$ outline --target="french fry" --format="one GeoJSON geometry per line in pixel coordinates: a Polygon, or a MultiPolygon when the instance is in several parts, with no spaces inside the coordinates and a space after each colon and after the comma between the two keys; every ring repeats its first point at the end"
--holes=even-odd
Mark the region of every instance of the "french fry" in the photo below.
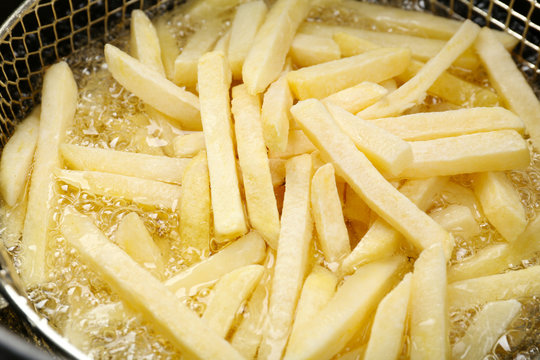
{"type": "Polygon", "coordinates": [[[25,188],[31,169],[32,162],[38,139],[39,129],[40,107],[38,106],[32,111],[30,115],[21,122],[15,129],[13,134],[3,148],[0,163],[0,192],[7,205],[13,208],[23,195],[25,188]]]}
{"type": "Polygon", "coordinates": [[[190,247],[198,250],[202,256],[208,254],[210,250],[210,230],[211,226],[210,219],[210,187],[207,161],[205,152],[201,150],[191,161],[183,175],[181,200],[179,209],[180,221],[180,238],[183,244],[190,247]]]}
{"type": "Polygon", "coordinates": [[[286,164],[287,160],[283,159],[269,159],[269,166],[272,179],[272,183],[274,187],[285,184],[285,180],[286,164]]]}
{"type": "Polygon", "coordinates": [[[237,7],[235,16],[232,22],[230,40],[227,54],[232,73],[234,79],[242,79],[242,69],[244,61],[252,45],[259,28],[265,19],[268,10],[266,4],[261,0],[256,0],[242,4],[237,7]]]}
{"type": "Polygon", "coordinates": [[[463,280],[454,282],[448,285],[448,299],[450,308],[466,308],[487,303],[493,301],[513,299],[525,297],[536,296],[540,295],[540,284],[537,280],[540,275],[540,265],[536,265],[520,270],[510,271],[502,274],[498,274],[463,280]]]}
{"type": "Polygon", "coordinates": [[[450,205],[441,210],[435,212],[431,212],[430,216],[444,228],[451,233],[455,235],[458,235],[465,239],[468,239],[480,233],[480,226],[476,221],[469,207],[462,205],[457,205],[450,205]]]}
{"type": "Polygon", "coordinates": [[[345,32],[335,32],[332,37],[338,45],[340,49],[341,53],[343,57],[348,57],[360,54],[370,50],[372,50],[382,47],[372,42],[358,36],[345,32]]]}
{"type": "Polygon", "coordinates": [[[158,72],[140,62],[112,45],[108,44],[105,47],[105,57],[109,70],[115,79],[128,90],[159,111],[178,121],[182,128],[189,130],[201,130],[201,124],[198,98],[193,94],[177,86],[173,83],[165,78],[158,72]]]}
{"type": "Polygon", "coordinates": [[[216,18],[203,24],[201,28],[196,31],[187,41],[182,51],[175,60],[174,83],[180,86],[185,86],[189,88],[194,88],[197,83],[197,69],[199,58],[205,53],[212,49],[220,35],[221,25],[222,24],[220,19],[216,18]]]}
{"type": "Polygon", "coordinates": [[[290,72],[287,77],[291,90],[297,99],[302,100],[310,98],[316,98],[321,99],[342,90],[365,81],[377,82],[385,80],[393,77],[404,71],[407,66],[410,59],[410,50],[399,48],[382,48],[366,52],[366,53],[321,64],[311,66],[290,72]]]}
{"type": "Polygon", "coordinates": [[[333,166],[329,163],[319,168],[313,176],[311,187],[311,205],[319,242],[324,255],[327,262],[332,263],[339,261],[350,253],[350,247],[349,238],[336,185],[334,170],[333,166]]]}
{"type": "Polygon", "coordinates": [[[211,196],[215,233],[219,241],[235,238],[246,233],[247,229],[237,176],[232,125],[229,100],[229,90],[231,82],[231,74],[223,54],[219,52],[209,52],[200,58],[198,68],[199,93],[201,104],[201,116],[203,125],[208,162],[211,188],[211,196]]]}
{"type": "Polygon", "coordinates": [[[150,20],[142,10],[134,10],[131,14],[130,45],[130,49],[131,55],[142,63],[150,67],[164,76],[165,75],[165,71],[161,57],[161,52],[159,39],[155,28],[150,20]]]}
{"type": "Polygon", "coordinates": [[[360,117],[367,119],[390,116],[399,114],[411,106],[411,104],[423,100],[425,93],[433,84],[442,73],[453,63],[455,59],[467,49],[472,44],[480,30],[478,26],[471,21],[466,20],[457,32],[433,58],[428,61],[424,67],[412,78],[395,91],[391,93],[376,103],[358,113],[360,117]]]}
{"type": "Polygon", "coordinates": [[[181,197],[181,187],[177,185],[169,184],[157,181],[127,176],[94,171],[58,170],[54,173],[58,179],[68,184],[101,196],[109,196],[122,198],[142,204],[152,206],[159,206],[175,210],[179,205],[181,197]]]}
{"type": "Polygon", "coordinates": [[[509,178],[503,172],[486,172],[475,175],[474,190],[476,196],[480,202],[483,212],[489,221],[506,240],[510,242],[515,241],[526,228],[528,220],[518,191],[514,186],[509,178]]]}
{"type": "Polygon", "coordinates": [[[181,184],[182,175],[190,159],[180,159],[161,156],[143,154],[105,149],[94,148],[70,144],[62,144],[60,150],[63,157],[69,168],[76,170],[91,171],[97,171],[110,173],[172,183],[181,184]]]}
{"type": "Polygon", "coordinates": [[[331,161],[340,176],[361,196],[368,206],[403,235],[419,250],[426,248],[435,243],[442,243],[448,258],[454,244],[451,236],[428,216],[389,183],[384,178],[355,146],[345,133],[341,131],[321,102],[314,99],[299,102],[291,108],[291,112],[306,134],[321,152],[324,158],[331,161]]]}
{"type": "Polygon", "coordinates": [[[158,37],[161,51],[161,58],[164,69],[167,79],[172,80],[174,77],[174,64],[175,60],[180,53],[180,49],[177,43],[176,39],[173,35],[167,23],[167,17],[159,17],[156,22],[155,25],[156,32],[158,37]]]}
{"type": "Polygon", "coordinates": [[[282,152],[286,150],[288,142],[290,123],[290,114],[289,110],[293,103],[293,98],[285,74],[275,81],[271,83],[264,95],[262,109],[262,117],[263,133],[266,145],[271,152],[282,152]]]}
{"type": "Polygon", "coordinates": [[[451,204],[463,205],[468,207],[473,215],[477,221],[482,221],[482,215],[480,206],[473,191],[469,188],[465,187],[454,182],[448,181],[443,187],[440,192],[441,197],[446,203],[451,204]]]}
{"type": "Polygon", "coordinates": [[[520,117],[525,124],[528,133],[535,148],[540,150],[540,102],[531,88],[514,62],[511,56],[488,28],[484,28],[480,33],[475,44],[475,48],[489,76],[491,84],[502,98],[506,106],[520,117]]]}
{"type": "Polygon", "coordinates": [[[211,329],[212,329],[219,335],[224,338],[227,334],[241,305],[249,296],[254,290],[264,271],[263,265],[248,265],[234,270],[222,277],[214,287],[213,293],[203,314],[202,319],[206,321],[211,329]]]}
{"type": "Polygon", "coordinates": [[[363,224],[369,225],[371,217],[371,211],[367,204],[363,201],[361,197],[348,185],[346,185],[344,195],[345,199],[343,207],[343,215],[349,220],[359,221],[365,223],[363,224]]]}
{"type": "Polygon", "coordinates": [[[279,214],[272,184],[272,180],[266,148],[264,143],[263,130],[261,122],[260,103],[258,96],[249,94],[245,85],[238,85],[232,89],[232,110],[235,121],[235,130],[240,167],[242,171],[243,182],[248,213],[251,226],[261,234],[273,249],[277,249],[280,227],[279,214]]]}
{"type": "Polygon", "coordinates": [[[389,360],[398,358],[402,347],[411,287],[411,280],[412,276],[409,272],[403,279],[392,291],[388,293],[378,305],[371,331],[364,358],[366,360],[388,359],[389,360]]]}
{"type": "Polygon", "coordinates": [[[521,309],[521,304],[515,300],[491,302],[485,305],[483,309],[478,313],[475,316],[463,337],[452,346],[452,357],[457,359],[470,360],[483,358],[490,351],[497,341],[505,332],[512,321],[517,316],[521,309]]]}
{"type": "Polygon", "coordinates": [[[302,130],[290,130],[288,134],[288,139],[286,145],[287,145],[284,151],[275,151],[269,150],[269,158],[279,158],[288,159],[292,157],[307,153],[311,153],[317,149],[304,133],[302,130]]]}
{"type": "Polygon", "coordinates": [[[67,130],[72,124],[77,105],[77,87],[71,71],[67,63],[61,62],[50,67],[45,73],[43,83],[39,131],[28,195],[28,202],[24,225],[20,257],[20,274],[25,287],[31,287],[44,281],[48,273],[46,268],[45,257],[48,235],[48,227],[52,214],[56,197],[54,193],[54,171],[61,166],[61,158],[59,150],[60,144],[64,142],[67,130]]]}
{"type": "Polygon", "coordinates": [[[134,211],[125,216],[121,221],[115,234],[116,243],[141,266],[151,273],[158,279],[162,279],[165,265],[159,248],[155,243],[140,217],[134,211]]]}
{"type": "Polygon", "coordinates": [[[68,243],[78,251],[79,255],[87,265],[100,274],[102,278],[123,300],[143,314],[157,330],[188,356],[203,359],[209,358],[216,359],[237,359],[241,356],[222,338],[209,328],[209,326],[183,304],[160,282],[146,271],[119,248],[107,239],[104,235],[93,223],[91,219],[78,213],[73,208],[67,208],[64,212],[61,224],[61,231],[68,243]]]}
{"type": "Polygon", "coordinates": [[[294,39],[291,45],[290,55],[293,61],[297,66],[302,67],[310,66],[334,60],[340,59],[341,55],[340,48],[334,40],[330,38],[304,34],[297,34],[294,39]]]}
{"type": "Polygon", "coordinates": [[[264,259],[266,252],[266,246],[264,240],[255,232],[250,232],[213,255],[172,277],[165,282],[166,287],[180,297],[192,294],[196,292],[198,286],[202,285],[206,285],[218,279],[227,273],[243,266],[260,263],[264,259]]]}
{"type": "Polygon", "coordinates": [[[329,302],[317,315],[303,327],[310,330],[300,336],[296,342],[289,342],[284,359],[329,359],[344,347],[346,343],[350,340],[365,323],[369,314],[374,310],[378,303],[390,288],[393,282],[395,273],[405,260],[401,257],[392,257],[392,258],[362,266],[352,275],[346,279],[329,302]]]}
{"type": "Polygon", "coordinates": [[[383,87],[377,84],[370,82],[363,82],[359,84],[332,94],[323,99],[324,104],[330,103],[339,106],[352,113],[356,113],[365,108],[371,105],[388,93],[388,91],[383,87]]]}
{"type": "Polygon", "coordinates": [[[478,172],[493,171],[500,171],[525,168],[529,165],[530,157],[526,141],[515,130],[501,130],[490,132],[478,133],[439,139],[411,142],[414,160],[411,165],[398,176],[404,178],[420,178],[478,172]]]}
{"type": "Polygon", "coordinates": [[[298,298],[303,284],[307,266],[309,250],[312,239],[312,231],[313,225],[310,210],[310,186],[312,174],[312,163],[310,155],[302,155],[288,160],[286,167],[286,188],[281,220],[281,227],[269,301],[268,319],[258,355],[258,359],[281,359],[290,331],[298,298]]]}
{"type": "Polygon", "coordinates": [[[174,152],[174,156],[179,157],[192,157],[202,150],[206,149],[204,134],[203,132],[195,132],[178,136],[174,138],[173,143],[174,152]]]}
{"type": "Polygon", "coordinates": [[[228,56],[228,48],[230,40],[231,33],[230,29],[229,29],[221,36],[215,44],[213,48],[213,51],[221,51],[226,56],[228,56]]]}
{"type": "Polygon", "coordinates": [[[262,93],[272,81],[276,80],[283,68],[287,54],[294,38],[297,28],[307,15],[310,8],[310,3],[306,0],[278,0],[272,7],[268,13],[264,22],[260,27],[249,51],[245,59],[242,70],[242,78],[248,89],[251,94],[262,93]]]}
{"type": "Polygon", "coordinates": [[[449,333],[449,323],[447,305],[447,294],[446,261],[443,248],[437,244],[424,250],[416,260],[411,285],[410,335],[411,339],[410,356],[411,360],[422,359],[448,359],[450,354],[449,333]]]}
{"type": "Polygon", "coordinates": [[[8,250],[12,249],[20,243],[23,232],[26,213],[27,210],[28,198],[26,190],[22,195],[18,202],[12,207],[6,204],[0,207],[0,217],[2,220],[1,224],[3,228],[1,245],[3,244],[4,248],[8,250]]]}
{"type": "Polygon", "coordinates": [[[243,1],[239,0],[195,0],[193,1],[189,1],[184,4],[183,14],[194,22],[201,21],[213,17],[217,17],[223,13],[232,9],[233,9],[243,1]]]}
{"type": "Polygon", "coordinates": [[[413,160],[413,154],[410,144],[391,133],[363,119],[352,114],[344,109],[330,103],[326,107],[336,123],[340,126],[344,133],[348,134],[355,145],[371,162],[378,169],[385,174],[395,175],[399,174],[411,164],[413,160]]]}
{"type": "Polygon", "coordinates": [[[397,84],[395,80],[393,79],[389,79],[387,80],[386,80],[379,82],[379,85],[383,87],[389,92],[395,91],[397,88],[397,84]]]}

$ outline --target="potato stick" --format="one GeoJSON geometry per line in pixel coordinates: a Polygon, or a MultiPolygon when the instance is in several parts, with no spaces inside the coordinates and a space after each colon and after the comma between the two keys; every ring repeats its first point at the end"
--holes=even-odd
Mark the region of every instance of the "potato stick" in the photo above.
{"type": "Polygon", "coordinates": [[[518,191],[514,186],[511,180],[502,172],[486,172],[475,175],[474,192],[482,207],[483,212],[488,220],[507,241],[511,242],[516,240],[521,233],[525,230],[528,220],[518,191]]]}
{"type": "Polygon", "coordinates": [[[115,234],[115,238],[118,245],[134,260],[158,279],[162,278],[165,265],[159,248],[155,243],[140,217],[134,211],[125,216],[121,221],[115,234]]]}
{"type": "Polygon", "coordinates": [[[282,158],[287,159],[299,155],[307,153],[311,153],[317,149],[304,133],[302,130],[290,130],[288,135],[287,148],[283,151],[269,151],[269,158],[282,158]]]}
{"type": "Polygon", "coordinates": [[[150,67],[165,77],[165,72],[161,56],[161,51],[160,44],[156,29],[155,29],[150,20],[142,10],[134,10],[131,14],[130,43],[130,49],[131,55],[142,63],[150,67]]]}
{"type": "Polygon", "coordinates": [[[206,149],[205,141],[203,132],[195,132],[178,136],[174,138],[173,142],[174,152],[174,156],[179,157],[192,157],[202,150],[206,149]]]}
{"type": "Polygon", "coordinates": [[[326,104],[330,103],[339,106],[352,113],[355,113],[371,105],[388,93],[388,91],[383,87],[377,84],[370,82],[362,82],[362,83],[340,91],[328,96],[322,100],[326,104]]]}
{"type": "Polygon", "coordinates": [[[408,64],[410,59],[410,50],[399,48],[382,48],[366,52],[366,53],[321,64],[311,66],[290,72],[287,76],[289,84],[293,93],[297,99],[302,100],[309,98],[316,98],[321,99],[344,89],[365,81],[379,82],[393,77],[404,71],[408,64]]]}
{"type": "Polygon", "coordinates": [[[181,12],[193,22],[201,22],[207,19],[214,17],[218,17],[225,12],[235,8],[243,1],[240,0],[195,0],[186,2],[185,7],[181,12]]]}
{"type": "Polygon", "coordinates": [[[230,111],[229,96],[229,89],[231,82],[231,74],[223,54],[219,52],[210,52],[200,57],[198,70],[199,78],[199,90],[201,105],[201,115],[204,131],[207,154],[211,188],[211,197],[213,213],[215,234],[220,241],[237,237],[246,233],[247,229],[239,187],[236,168],[232,123],[230,111]]]}
{"type": "Polygon", "coordinates": [[[352,114],[344,109],[330,103],[326,105],[335,122],[341,127],[342,131],[349,135],[351,139],[356,146],[372,163],[377,168],[382,172],[387,174],[394,175],[399,174],[411,164],[413,160],[413,155],[410,144],[391,133],[352,114]]]}
{"type": "Polygon", "coordinates": [[[266,248],[264,240],[255,232],[250,232],[219,251],[215,254],[172,277],[165,282],[166,287],[180,297],[192,294],[196,292],[196,286],[205,285],[218,279],[224,275],[240,267],[247,265],[260,263],[264,259],[266,252],[266,248]]]}
{"type": "Polygon", "coordinates": [[[45,257],[48,234],[48,227],[56,201],[53,172],[61,166],[61,158],[59,150],[60,144],[64,142],[67,130],[72,124],[77,105],[77,87],[71,71],[67,63],[61,62],[50,67],[45,73],[43,83],[39,131],[28,195],[28,202],[24,225],[20,257],[20,274],[24,285],[28,288],[43,282],[47,276],[45,257]]]}
{"type": "Polygon", "coordinates": [[[339,59],[341,58],[340,48],[334,40],[330,38],[304,34],[297,34],[294,39],[291,46],[290,53],[292,59],[295,64],[300,67],[304,67],[339,59]]]}
{"type": "Polygon", "coordinates": [[[7,205],[14,207],[21,198],[25,190],[27,179],[31,171],[31,167],[38,139],[39,131],[40,106],[37,106],[26,119],[17,125],[13,134],[9,139],[3,148],[0,163],[0,192],[7,205]]]}
{"type": "Polygon", "coordinates": [[[423,100],[425,93],[433,84],[442,73],[451,65],[454,60],[468,48],[472,44],[480,30],[479,26],[468,20],[467,19],[456,33],[440,51],[440,52],[427,62],[425,66],[412,78],[395,91],[391,93],[373,105],[361,111],[358,115],[366,119],[398,115],[415,103],[423,100]]]}
{"type": "Polygon", "coordinates": [[[411,273],[408,273],[403,279],[392,291],[385,296],[378,306],[375,316],[365,354],[363,360],[394,359],[398,359],[403,342],[406,320],[411,288],[411,273]]]}
{"type": "Polygon", "coordinates": [[[345,199],[343,207],[343,216],[349,220],[353,220],[362,222],[367,225],[369,225],[371,217],[371,211],[367,204],[363,201],[361,197],[356,194],[352,188],[348,185],[346,185],[345,192],[345,199]]]}
{"type": "Polygon", "coordinates": [[[478,203],[473,191],[470,189],[461,185],[449,181],[445,184],[441,190],[440,194],[444,202],[451,204],[465,205],[469,208],[477,221],[483,221],[483,215],[480,210],[480,206],[478,203]]]}
{"type": "Polygon", "coordinates": [[[282,152],[286,150],[288,143],[289,130],[291,118],[289,110],[293,103],[293,98],[286,78],[286,74],[284,74],[270,85],[264,95],[262,109],[262,120],[264,140],[266,145],[271,152],[282,152]]]}
{"type": "Polygon", "coordinates": [[[274,187],[285,184],[285,172],[286,164],[287,160],[283,159],[269,159],[269,166],[272,179],[272,183],[274,187]]]}
{"type": "MultiPolygon", "coordinates": [[[[341,265],[340,272],[344,274],[352,273],[357,266],[379,259],[383,258],[395,252],[398,248],[402,239],[402,235],[385,221],[381,218],[377,218],[364,236],[351,253],[351,254],[344,259],[341,265]]],[[[415,180],[409,180],[401,187],[399,191],[415,204],[420,210],[425,211],[432,205],[433,199],[447,181],[447,178],[437,177],[432,178],[415,180]]]]}
{"type": "Polygon", "coordinates": [[[486,132],[500,130],[514,130],[523,134],[524,128],[523,122],[515,115],[511,112],[501,107],[478,107],[474,108],[425,113],[419,113],[395,117],[391,117],[372,120],[374,124],[408,141],[428,140],[445,137],[450,137],[480,132],[486,132]]]}
{"type": "Polygon", "coordinates": [[[355,35],[344,32],[335,32],[332,37],[339,47],[341,52],[342,57],[348,57],[360,54],[370,50],[373,50],[381,47],[381,46],[355,35]]]}
{"type": "Polygon", "coordinates": [[[278,0],[272,7],[268,13],[265,20],[260,27],[243,64],[242,73],[243,80],[247,87],[249,92],[253,94],[262,93],[270,83],[277,79],[283,68],[287,54],[293,41],[297,28],[307,15],[310,8],[310,3],[306,0],[278,0]]]}
{"type": "Polygon", "coordinates": [[[245,59],[252,45],[259,28],[265,19],[268,10],[264,0],[255,0],[239,5],[236,10],[235,16],[232,22],[230,39],[228,47],[228,58],[234,79],[242,79],[242,67],[245,59]]]}
{"type": "Polygon", "coordinates": [[[507,300],[487,303],[480,312],[476,314],[465,334],[460,340],[453,345],[452,350],[452,359],[468,360],[481,359],[487,355],[500,337],[506,332],[507,328],[521,310],[521,304],[516,300],[507,300]]]}
{"type": "Polygon", "coordinates": [[[296,306],[304,280],[312,238],[312,231],[313,225],[310,210],[310,186],[312,174],[312,163],[310,155],[302,155],[288,160],[286,167],[286,188],[281,220],[281,228],[269,302],[268,319],[258,355],[258,359],[280,359],[285,348],[293,320],[296,306]]]}
{"type": "Polygon", "coordinates": [[[379,82],[379,85],[383,87],[389,92],[395,91],[397,89],[397,85],[396,80],[392,79],[390,79],[383,81],[379,82]]]}
{"type": "Polygon", "coordinates": [[[230,40],[231,32],[229,28],[218,40],[215,44],[213,50],[214,51],[221,51],[226,56],[228,56],[228,45],[230,40]]]}
{"type": "Polygon", "coordinates": [[[188,130],[201,130],[201,124],[198,98],[193,94],[177,86],[154,70],[147,66],[110,44],[105,44],[105,57],[109,70],[117,81],[128,90],[159,111],[169,116],[174,119],[184,128],[188,130]]]}
{"type": "Polygon", "coordinates": [[[330,263],[338,262],[351,252],[348,233],[343,214],[340,200],[336,185],[334,170],[331,162],[319,168],[315,173],[312,180],[311,189],[311,205],[319,242],[326,261],[330,263]]]}
{"type": "Polygon", "coordinates": [[[6,250],[11,250],[20,243],[23,232],[24,225],[28,202],[27,192],[25,191],[13,207],[6,204],[0,207],[0,215],[3,230],[1,234],[2,240],[0,243],[0,249],[3,243],[3,245],[6,250]]]}
{"type": "Polygon", "coordinates": [[[511,56],[488,28],[484,28],[480,33],[475,44],[476,50],[489,76],[491,85],[503,99],[506,106],[520,117],[525,124],[528,133],[535,148],[540,150],[540,102],[519,69],[518,69],[511,56]]]}
{"type": "Polygon", "coordinates": [[[92,269],[98,273],[101,277],[123,300],[149,320],[153,327],[169,340],[187,356],[196,359],[238,359],[242,357],[226,341],[209,328],[207,324],[181,302],[161,283],[139,265],[118,247],[108,240],[89,218],[76,212],[73,208],[67,208],[64,213],[61,225],[61,231],[68,243],[76,249],[83,261],[92,269]]]}
{"type": "Polygon", "coordinates": [[[402,172],[399,177],[404,178],[422,178],[434,176],[440,176],[489,171],[500,171],[524,168],[528,166],[530,157],[526,141],[515,130],[501,130],[490,132],[478,133],[446,138],[422,141],[411,142],[414,160],[411,165],[402,172]]]}
{"type": "Polygon", "coordinates": [[[172,183],[181,184],[182,175],[190,159],[181,159],[152,155],[106,149],[93,148],[71,144],[62,144],[60,148],[63,157],[69,168],[76,170],[93,171],[97,171],[110,173],[172,183]]]}
{"type": "Polygon", "coordinates": [[[247,266],[234,270],[222,277],[214,287],[213,292],[202,317],[217,334],[224,338],[229,331],[240,306],[248,298],[255,288],[264,271],[263,265],[247,265],[247,266]]]}
{"type": "Polygon", "coordinates": [[[277,243],[279,236],[280,223],[276,200],[272,184],[272,180],[266,148],[264,142],[260,110],[260,101],[257,95],[250,95],[244,85],[238,85],[232,89],[232,110],[235,121],[235,129],[239,161],[242,174],[247,208],[251,226],[261,234],[273,249],[277,249],[277,243]]]}
{"type": "Polygon", "coordinates": [[[392,258],[362,266],[352,275],[346,279],[326,306],[309,322],[303,327],[310,330],[298,337],[298,341],[289,343],[285,357],[286,360],[297,359],[329,359],[344,347],[348,342],[366,322],[368,317],[392,285],[397,269],[405,262],[403,257],[393,257],[392,258]]]}
{"type": "Polygon", "coordinates": [[[181,187],[177,185],[169,184],[157,181],[95,171],[57,170],[56,177],[67,184],[71,185],[100,196],[108,196],[122,198],[138,203],[151,206],[158,206],[168,208],[174,210],[179,206],[181,195],[181,187]]]}
{"type": "Polygon", "coordinates": [[[415,262],[414,271],[411,283],[410,326],[410,360],[423,359],[448,359],[450,354],[450,348],[448,332],[449,328],[449,323],[447,305],[447,294],[446,261],[443,248],[437,244],[424,250],[415,262]]]}
{"type": "Polygon", "coordinates": [[[321,266],[316,265],[313,269],[309,276],[305,280],[298,303],[295,318],[289,339],[290,344],[298,341],[297,337],[305,336],[305,333],[310,331],[304,327],[312,319],[317,316],[320,311],[326,306],[335,293],[338,280],[336,276],[330,271],[321,266]]]}
{"type": "Polygon", "coordinates": [[[180,238],[183,245],[197,249],[200,253],[200,257],[209,254],[210,238],[210,230],[211,226],[210,219],[210,187],[207,161],[205,152],[201,150],[191,161],[188,165],[183,175],[182,182],[182,192],[179,210],[180,220],[180,238]]]}
{"type": "Polygon", "coordinates": [[[431,212],[429,215],[445,229],[454,235],[458,235],[464,239],[468,239],[480,233],[480,227],[468,206],[452,204],[439,211],[431,212]]]}
{"type": "Polygon", "coordinates": [[[182,51],[175,60],[174,83],[180,86],[185,86],[189,88],[194,88],[197,83],[197,69],[199,58],[205,53],[211,50],[219,37],[222,24],[221,20],[217,18],[205,23],[189,38],[184,46],[182,51]]]}
{"type": "Polygon", "coordinates": [[[463,280],[454,282],[448,285],[448,298],[450,308],[465,308],[493,301],[535,296],[540,296],[540,283],[538,279],[540,275],[540,265],[536,265],[520,270],[510,271],[502,274],[498,274],[463,280]]]}
{"type": "Polygon", "coordinates": [[[449,258],[453,245],[453,241],[450,235],[440,226],[389,183],[384,178],[361,152],[355,146],[345,133],[339,128],[321,102],[312,99],[300,102],[291,108],[291,112],[306,134],[321,152],[324,158],[331,161],[340,176],[361,196],[368,206],[386,221],[404,235],[417,249],[421,250],[435,243],[442,243],[446,254],[449,258]]]}
{"type": "Polygon", "coordinates": [[[167,79],[172,80],[174,77],[174,64],[176,59],[180,52],[180,48],[167,23],[167,17],[159,17],[156,22],[155,25],[156,32],[158,37],[161,51],[161,58],[164,69],[167,79]]]}

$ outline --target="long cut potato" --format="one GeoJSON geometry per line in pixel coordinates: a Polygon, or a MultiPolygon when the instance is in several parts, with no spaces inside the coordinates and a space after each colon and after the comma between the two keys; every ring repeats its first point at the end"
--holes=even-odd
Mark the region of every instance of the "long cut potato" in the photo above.
{"type": "Polygon", "coordinates": [[[280,76],[277,80],[271,83],[264,95],[262,107],[262,118],[263,132],[265,143],[270,152],[276,153],[286,151],[288,140],[290,124],[290,108],[293,103],[293,98],[286,78],[286,74],[280,76]]]}
{"type": "Polygon", "coordinates": [[[330,103],[339,106],[352,113],[356,113],[371,105],[388,93],[388,90],[382,86],[372,82],[364,82],[330,95],[322,100],[326,104],[330,103]]]}
{"type": "Polygon", "coordinates": [[[142,10],[134,10],[131,14],[130,37],[130,49],[132,56],[138,59],[144,64],[149,66],[163,75],[165,75],[165,71],[161,57],[161,51],[160,44],[157,32],[150,20],[142,10]]]}
{"type": "Polygon", "coordinates": [[[332,39],[325,37],[303,34],[300,33],[296,35],[291,45],[290,55],[293,62],[300,67],[304,67],[339,59],[341,57],[341,53],[338,44],[332,39]]]}

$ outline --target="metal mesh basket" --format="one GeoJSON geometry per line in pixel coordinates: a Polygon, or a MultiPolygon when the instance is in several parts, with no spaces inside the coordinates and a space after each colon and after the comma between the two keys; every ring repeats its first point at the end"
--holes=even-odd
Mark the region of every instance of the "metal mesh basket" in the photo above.
{"type": "MultiPolygon", "coordinates": [[[[0,29],[0,149],[4,145],[11,134],[16,123],[26,116],[35,104],[39,103],[42,77],[45,68],[64,56],[73,66],[77,61],[77,56],[69,56],[90,44],[99,41],[106,41],[119,30],[128,27],[130,11],[141,8],[151,15],[163,13],[183,0],[26,0],[0,29]]],[[[520,41],[512,53],[530,82],[537,85],[540,81],[540,3],[535,0],[393,0],[374,1],[404,8],[431,12],[443,16],[461,19],[468,18],[479,24],[508,32],[520,41]]],[[[50,339],[64,354],[76,358],[84,357],[45,323],[27,302],[10,260],[0,246],[0,290],[30,322],[50,339]]]]}

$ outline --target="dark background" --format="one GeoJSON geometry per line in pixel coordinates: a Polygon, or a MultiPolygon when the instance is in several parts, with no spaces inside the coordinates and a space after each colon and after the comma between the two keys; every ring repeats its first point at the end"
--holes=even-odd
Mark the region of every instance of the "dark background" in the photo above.
{"type": "Polygon", "coordinates": [[[21,4],[22,4],[23,0],[1,0],[0,3],[0,24],[4,22],[11,13],[21,4]]]}

